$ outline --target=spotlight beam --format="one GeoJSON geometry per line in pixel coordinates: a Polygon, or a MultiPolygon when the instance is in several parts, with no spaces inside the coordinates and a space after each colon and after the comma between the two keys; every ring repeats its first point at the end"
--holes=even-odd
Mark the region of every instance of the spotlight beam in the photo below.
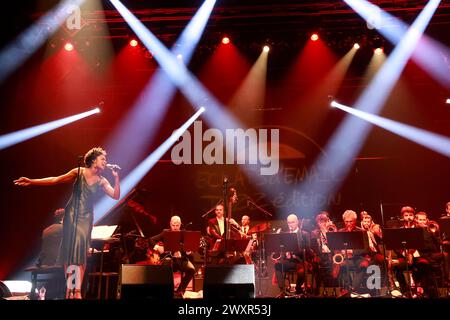
{"type": "MultiPolygon", "coordinates": [[[[157,162],[183,134],[201,114],[205,111],[205,107],[200,107],[198,111],[183,124],[183,125],[173,132],[171,136],[146,158],[131,172],[122,180],[121,185],[122,194],[125,195],[129,193],[139,182],[153,167],[157,162]]],[[[106,214],[109,209],[113,207],[116,201],[104,196],[95,207],[94,211],[95,213],[94,222],[96,222],[106,214]]]]}
{"type": "MultiPolygon", "coordinates": [[[[187,68],[184,64],[179,62],[175,55],[166,48],[156,37],[153,33],[149,30],[118,0],[109,0],[112,3],[147,49],[153,52],[155,58],[171,80],[188,100],[194,108],[201,105],[206,105],[207,111],[202,115],[210,126],[223,132],[227,130],[239,130],[245,127],[230,114],[226,109],[200,82],[187,68]]],[[[251,170],[251,168],[244,165],[242,167],[249,178],[256,180],[258,179],[255,172],[251,170]]],[[[262,184],[261,188],[270,196],[276,197],[278,193],[267,186],[262,184]]],[[[235,151],[233,147],[226,144],[227,150],[227,155],[235,155],[235,151]]],[[[257,150],[256,145],[250,144],[248,150],[257,150]]],[[[260,170],[265,170],[266,168],[261,166],[260,170]]]]}
{"type": "MultiPolygon", "coordinates": [[[[417,17],[406,33],[405,36],[395,48],[383,66],[357,101],[355,105],[358,110],[367,112],[377,114],[387,99],[395,83],[399,77],[440,1],[438,0],[431,0],[417,17]]],[[[313,192],[320,194],[327,195],[334,194],[337,189],[347,175],[354,161],[355,155],[358,154],[371,128],[370,124],[351,117],[347,116],[327,143],[325,148],[327,156],[322,156],[316,161],[315,166],[320,171],[331,168],[336,179],[333,183],[323,185],[318,182],[308,182],[302,183],[298,189],[300,193],[313,192]]],[[[301,208],[309,211],[310,214],[314,214],[323,208],[301,208]]]]}
{"type": "Polygon", "coordinates": [[[34,24],[22,33],[0,53],[0,84],[8,77],[28,59],[38,48],[42,46],[47,39],[54,33],[69,16],[72,12],[71,9],[76,6],[80,6],[86,0],[65,0],[57,5],[56,7],[47,13],[34,24]]]}
{"type": "Polygon", "coordinates": [[[450,138],[440,135],[418,128],[388,119],[343,105],[334,101],[330,105],[337,108],[338,108],[359,118],[367,121],[375,125],[400,136],[441,154],[450,158],[450,138]]]}
{"type": "Polygon", "coordinates": [[[19,143],[30,139],[43,134],[50,131],[66,125],[76,121],[87,117],[100,112],[100,108],[96,108],[91,110],[75,115],[43,124],[0,136],[0,150],[19,143]]]}
{"type": "MultiPolygon", "coordinates": [[[[124,163],[134,164],[140,154],[138,150],[145,149],[145,145],[151,144],[154,135],[160,126],[163,119],[166,113],[168,106],[176,91],[176,87],[172,83],[170,79],[163,70],[158,69],[149,82],[145,87],[131,110],[112,135],[108,136],[107,148],[113,154],[119,154],[126,150],[126,159],[122,159],[124,163]],[[134,140],[133,148],[129,148],[129,141],[134,140]]],[[[183,31],[171,50],[174,55],[182,54],[186,65],[190,60],[194,50],[199,41],[214,5],[216,0],[206,0],[198,10],[187,26],[183,31]]]]}
{"type": "MultiPolygon", "coordinates": [[[[446,88],[450,88],[450,74],[448,71],[448,63],[445,57],[450,57],[450,51],[447,47],[425,35],[424,34],[418,46],[421,49],[413,51],[412,59],[446,88]]],[[[404,37],[408,29],[408,25],[395,17],[384,11],[377,6],[365,0],[344,0],[350,7],[364,19],[369,22],[388,40],[395,45],[404,37]],[[384,21],[388,21],[390,26],[384,26],[384,21]],[[374,16],[379,17],[374,19],[374,16]],[[396,27],[391,27],[393,25],[396,27]]]]}

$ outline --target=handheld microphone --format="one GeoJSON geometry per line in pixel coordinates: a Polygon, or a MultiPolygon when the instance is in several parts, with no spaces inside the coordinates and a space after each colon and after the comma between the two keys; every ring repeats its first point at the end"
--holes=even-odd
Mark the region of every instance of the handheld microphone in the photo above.
{"type": "Polygon", "coordinates": [[[106,164],[106,166],[107,168],[112,170],[115,171],[121,170],[121,167],[115,164],[106,164]]]}

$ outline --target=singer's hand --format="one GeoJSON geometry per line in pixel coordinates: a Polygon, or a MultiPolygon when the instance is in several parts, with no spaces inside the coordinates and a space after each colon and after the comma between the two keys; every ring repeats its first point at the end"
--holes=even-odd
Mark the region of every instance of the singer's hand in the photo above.
{"type": "Polygon", "coordinates": [[[119,177],[119,172],[117,170],[113,169],[112,171],[112,175],[115,177],[119,177]]]}
{"type": "Polygon", "coordinates": [[[14,184],[18,186],[29,186],[31,183],[30,179],[25,177],[22,177],[16,180],[14,180],[14,184]]]}

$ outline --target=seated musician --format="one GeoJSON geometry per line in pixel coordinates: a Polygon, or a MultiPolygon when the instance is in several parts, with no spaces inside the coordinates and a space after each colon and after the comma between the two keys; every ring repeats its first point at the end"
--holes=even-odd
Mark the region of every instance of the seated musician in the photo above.
{"type": "Polygon", "coordinates": [[[313,265],[313,273],[315,286],[314,291],[316,295],[320,293],[319,291],[321,287],[329,286],[333,286],[333,281],[330,276],[331,275],[332,263],[331,258],[332,256],[330,248],[328,247],[327,236],[327,232],[337,232],[336,226],[331,221],[327,212],[323,211],[318,214],[315,219],[316,225],[317,227],[311,233],[311,248],[313,251],[314,257],[312,267],[313,265]]]}
{"type": "MultiPolygon", "coordinates": [[[[304,264],[305,258],[302,252],[286,252],[284,257],[272,258],[275,262],[275,275],[280,292],[279,297],[285,296],[285,292],[283,292],[285,272],[293,271],[297,272],[296,290],[296,294],[302,294],[303,292],[302,285],[304,284],[305,276],[304,264]]],[[[294,214],[290,214],[287,218],[287,222],[290,233],[296,233],[298,242],[300,249],[305,249],[307,259],[311,254],[310,236],[309,233],[300,229],[298,217],[294,214]]]]}
{"type": "Polygon", "coordinates": [[[368,237],[370,253],[369,254],[372,260],[372,263],[382,267],[384,266],[384,257],[382,253],[381,243],[382,239],[382,233],[381,226],[373,221],[372,216],[365,211],[363,211],[360,213],[362,216],[361,227],[368,233],[368,237]]]}
{"type": "Polygon", "coordinates": [[[426,212],[420,212],[414,214],[414,209],[410,207],[403,207],[401,211],[403,219],[403,224],[402,228],[425,228],[424,238],[425,242],[425,247],[419,250],[413,249],[409,249],[407,253],[400,250],[395,251],[398,258],[398,264],[393,268],[396,278],[400,285],[400,289],[405,296],[410,296],[411,292],[408,287],[404,276],[404,271],[408,270],[412,271],[412,276],[417,288],[419,284],[423,288],[425,296],[433,297],[437,297],[437,289],[433,278],[434,274],[433,268],[441,263],[443,256],[440,252],[438,236],[434,234],[432,229],[429,226],[429,222],[426,212]]]}
{"type": "MultiPolygon", "coordinates": [[[[447,232],[443,231],[441,235],[442,239],[442,246],[445,257],[445,264],[444,273],[447,278],[449,284],[450,282],[450,234],[447,232]]],[[[440,218],[441,221],[445,220],[450,219],[450,202],[447,202],[445,208],[446,213],[442,216],[440,218]]]]}
{"type": "MultiPolygon", "coordinates": [[[[342,275],[347,269],[347,267],[355,272],[351,285],[348,284],[353,290],[358,291],[362,289],[363,278],[366,273],[367,268],[371,263],[371,259],[368,251],[363,249],[352,250],[351,247],[347,252],[347,258],[340,264],[339,273],[342,275]]],[[[363,232],[365,231],[357,226],[357,215],[355,211],[351,210],[346,210],[343,214],[343,219],[345,227],[337,231],[340,232],[351,232],[358,231],[363,232]]],[[[347,279],[347,276],[343,277],[344,281],[347,279]]]]}
{"type": "MultiPolygon", "coordinates": [[[[177,296],[183,295],[189,283],[193,279],[195,272],[195,268],[191,261],[187,258],[192,252],[166,252],[162,243],[164,230],[163,232],[151,238],[150,239],[150,244],[154,250],[158,252],[163,259],[161,260],[161,264],[166,265],[172,265],[173,271],[178,271],[183,272],[180,284],[176,291],[177,296]]],[[[170,220],[170,229],[167,231],[180,231],[181,223],[181,218],[178,216],[172,216],[170,220]]]]}
{"type": "Polygon", "coordinates": [[[246,249],[243,254],[246,262],[247,264],[251,264],[253,263],[252,258],[253,253],[256,251],[257,243],[257,234],[255,233],[249,233],[250,229],[250,217],[247,215],[243,215],[241,219],[241,221],[240,234],[242,239],[247,239],[250,241],[249,242],[246,249]]]}
{"type": "Polygon", "coordinates": [[[418,249],[419,257],[415,257],[413,260],[414,267],[413,272],[415,278],[416,284],[419,283],[423,289],[425,296],[433,298],[438,297],[437,287],[437,283],[435,282],[433,277],[440,271],[440,265],[443,261],[443,255],[440,251],[440,242],[438,234],[438,226],[432,226],[425,212],[418,212],[415,217],[416,227],[423,228],[425,231],[425,245],[423,249],[418,249]]]}
{"type": "MultiPolygon", "coordinates": [[[[407,270],[407,266],[405,257],[405,253],[399,250],[394,250],[393,253],[397,259],[390,259],[390,264],[392,264],[392,269],[396,279],[399,283],[401,292],[405,295],[410,296],[410,292],[403,272],[407,270]]],[[[403,225],[399,228],[415,228],[415,210],[410,206],[405,206],[401,208],[401,214],[403,225]]],[[[411,258],[409,262],[408,268],[410,271],[413,263],[412,259],[414,255],[418,256],[418,251],[414,250],[411,250],[410,254],[407,255],[411,258]]]]}
{"type": "Polygon", "coordinates": [[[60,208],[55,210],[53,218],[53,224],[46,228],[42,233],[42,242],[41,251],[38,259],[37,266],[39,267],[60,265],[61,263],[59,256],[62,237],[63,228],[62,224],[65,211],[64,208],[60,208]]]}

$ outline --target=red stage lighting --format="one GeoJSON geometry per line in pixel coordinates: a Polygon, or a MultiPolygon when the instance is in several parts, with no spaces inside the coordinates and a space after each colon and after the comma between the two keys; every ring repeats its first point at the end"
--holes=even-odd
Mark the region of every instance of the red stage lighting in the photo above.
{"type": "Polygon", "coordinates": [[[230,43],[230,39],[227,37],[223,37],[222,42],[224,44],[229,44],[230,43]]]}
{"type": "Polygon", "coordinates": [[[138,41],[134,39],[131,39],[129,43],[131,47],[136,47],[138,45],[138,41]]]}
{"type": "Polygon", "coordinates": [[[311,40],[313,41],[317,41],[319,39],[319,35],[317,33],[313,33],[311,36],[311,40]]]}
{"type": "Polygon", "coordinates": [[[382,47],[381,47],[374,49],[374,54],[378,54],[378,55],[383,53],[384,51],[382,47]]]}

